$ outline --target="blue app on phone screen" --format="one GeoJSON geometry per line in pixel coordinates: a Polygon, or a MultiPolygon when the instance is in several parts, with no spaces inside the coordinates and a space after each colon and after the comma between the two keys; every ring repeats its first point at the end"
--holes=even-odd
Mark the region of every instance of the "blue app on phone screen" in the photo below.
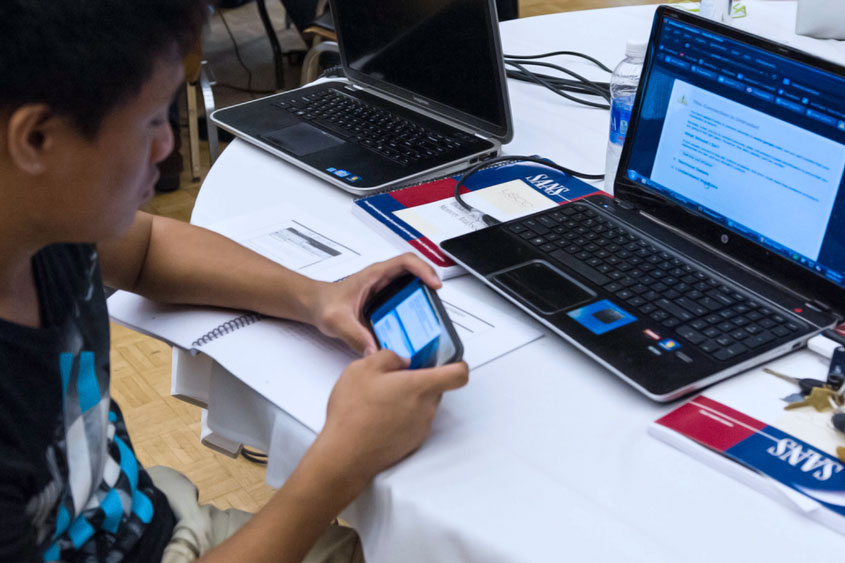
{"type": "Polygon", "coordinates": [[[437,356],[439,337],[443,331],[437,315],[420,281],[416,280],[406,286],[373,311],[370,320],[380,347],[392,350],[398,355],[411,359],[411,369],[433,364],[432,360],[437,356]]]}

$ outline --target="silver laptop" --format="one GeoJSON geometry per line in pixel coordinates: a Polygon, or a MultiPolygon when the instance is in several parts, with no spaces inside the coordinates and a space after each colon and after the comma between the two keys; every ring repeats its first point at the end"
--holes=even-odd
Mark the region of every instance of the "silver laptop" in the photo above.
{"type": "Polygon", "coordinates": [[[389,1],[385,0],[331,0],[345,79],[336,79],[218,110],[210,116],[217,125],[345,190],[360,195],[460,170],[468,165],[497,154],[501,145],[511,139],[513,131],[494,0],[389,1]]]}

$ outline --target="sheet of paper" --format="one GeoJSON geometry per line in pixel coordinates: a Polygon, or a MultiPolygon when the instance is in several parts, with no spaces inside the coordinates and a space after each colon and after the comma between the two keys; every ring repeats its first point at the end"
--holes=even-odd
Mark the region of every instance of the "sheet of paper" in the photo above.
{"type": "Polygon", "coordinates": [[[374,262],[397,255],[395,248],[373,235],[370,230],[354,221],[346,221],[342,228],[319,219],[294,205],[286,204],[235,217],[212,225],[211,229],[290,269],[312,278],[324,281],[334,281],[347,276],[374,262]]]}
{"type": "Polygon", "coordinates": [[[464,347],[464,359],[472,370],[529,343],[541,337],[545,334],[534,324],[528,324],[480,300],[470,296],[451,285],[445,285],[438,293],[464,347]]]}
{"type": "MultiPolygon", "coordinates": [[[[453,197],[434,202],[396,211],[395,215],[437,244],[444,240],[487,227],[477,214],[471,213],[458,204],[453,197]]],[[[463,199],[473,207],[502,221],[506,221],[556,206],[555,202],[544,196],[520,180],[513,180],[462,195],[463,199]]]]}

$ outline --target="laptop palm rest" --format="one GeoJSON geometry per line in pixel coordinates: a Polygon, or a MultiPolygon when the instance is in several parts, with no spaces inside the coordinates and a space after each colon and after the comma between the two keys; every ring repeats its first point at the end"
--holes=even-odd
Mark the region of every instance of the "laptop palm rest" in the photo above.
{"type": "Polygon", "coordinates": [[[534,260],[490,275],[489,279],[496,285],[535,311],[543,315],[551,315],[594,299],[597,295],[592,291],[544,261],[534,260]]]}

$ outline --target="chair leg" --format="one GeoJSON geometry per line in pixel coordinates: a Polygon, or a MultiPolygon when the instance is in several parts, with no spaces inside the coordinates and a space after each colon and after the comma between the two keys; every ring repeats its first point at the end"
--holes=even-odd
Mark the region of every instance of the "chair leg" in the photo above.
{"type": "Polygon", "coordinates": [[[256,0],[256,4],[259,12],[260,18],[267,34],[272,50],[275,70],[276,86],[276,90],[284,90],[284,71],[281,46],[277,37],[272,23],[267,10],[265,0],[256,0]]]}
{"type": "Polygon", "coordinates": [[[191,165],[192,177],[194,181],[199,181],[201,174],[199,151],[199,130],[196,93],[197,87],[195,83],[186,83],[189,135],[189,149],[191,165]]]}
{"type": "Polygon", "coordinates": [[[210,78],[207,66],[207,61],[202,61],[199,83],[202,96],[206,119],[206,128],[209,147],[209,166],[213,165],[219,155],[218,134],[217,128],[211,121],[210,116],[216,108],[212,87],[214,80],[210,78]]]}

